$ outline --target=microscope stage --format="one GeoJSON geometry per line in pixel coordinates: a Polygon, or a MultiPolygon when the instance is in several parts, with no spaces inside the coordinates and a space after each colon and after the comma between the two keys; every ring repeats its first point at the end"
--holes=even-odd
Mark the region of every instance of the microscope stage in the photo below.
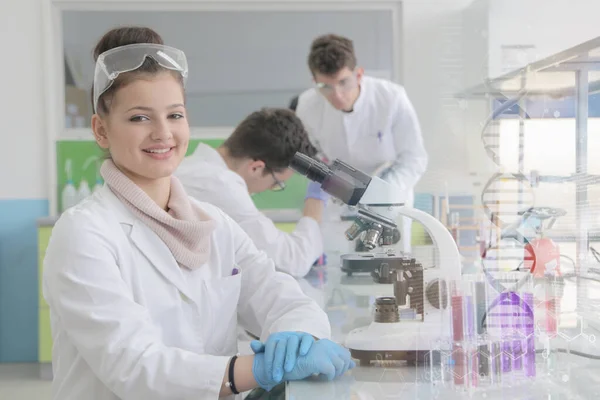
{"type": "Polygon", "coordinates": [[[345,254],[341,256],[341,270],[349,276],[355,273],[370,273],[379,269],[383,263],[388,263],[393,268],[397,264],[408,258],[395,255],[390,255],[383,253],[359,253],[357,254],[345,254]]]}

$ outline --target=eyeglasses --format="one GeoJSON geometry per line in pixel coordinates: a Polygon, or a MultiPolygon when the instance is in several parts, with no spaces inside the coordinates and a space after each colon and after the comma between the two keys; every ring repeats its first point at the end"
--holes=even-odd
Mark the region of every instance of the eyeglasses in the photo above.
{"type": "Polygon", "coordinates": [[[277,178],[272,170],[270,170],[270,172],[275,182],[275,184],[271,187],[271,191],[278,192],[283,191],[286,187],[285,182],[282,181],[277,178]]]}
{"type": "Polygon", "coordinates": [[[326,84],[321,82],[317,82],[316,86],[321,93],[326,96],[332,95],[337,89],[341,92],[347,92],[356,88],[358,84],[358,80],[355,72],[352,75],[348,77],[341,80],[333,85],[326,84]]]}

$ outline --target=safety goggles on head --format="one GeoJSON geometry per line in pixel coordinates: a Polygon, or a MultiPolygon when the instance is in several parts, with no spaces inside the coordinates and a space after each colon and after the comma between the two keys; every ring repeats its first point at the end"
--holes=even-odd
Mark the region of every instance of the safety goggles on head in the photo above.
{"type": "Polygon", "coordinates": [[[358,81],[356,73],[353,73],[352,75],[340,80],[340,81],[333,85],[326,84],[321,82],[317,82],[316,86],[321,93],[326,96],[332,95],[336,90],[336,89],[340,92],[347,92],[356,88],[358,84],[358,81]]]}
{"type": "Polygon", "coordinates": [[[188,66],[186,57],[184,52],[178,49],[164,45],[145,43],[137,43],[118,47],[107,51],[103,53],[98,57],[95,68],[94,83],[93,92],[94,112],[97,112],[97,106],[99,97],[108,90],[120,74],[136,70],[142,66],[148,56],[158,63],[161,67],[181,73],[184,83],[188,75],[188,66]]]}

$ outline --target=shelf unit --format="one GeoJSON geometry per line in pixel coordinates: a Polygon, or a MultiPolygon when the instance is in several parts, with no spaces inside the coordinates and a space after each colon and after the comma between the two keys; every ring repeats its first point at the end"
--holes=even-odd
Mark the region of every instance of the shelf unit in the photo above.
{"type": "MultiPolygon", "coordinates": [[[[600,176],[588,174],[588,138],[587,131],[589,111],[589,95],[600,93],[600,36],[494,79],[486,79],[483,83],[458,94],[457,98],[465,100],[481,100],[489,102],[492,111],[481,132],[481,139],[487,153],[499,167],[499,129],[496,129],[501,116],[511,110],[518,109],[519,130],[518,158],[519,162],[518,171],[509,171],[521,177],[523,182],[534,187],[540,183],[561,183],[574,182],[576,189],[576,235],[577,251],[576,274],[587,274],[586,259],[589,249],[589,213],[588,186],[600,183],[600,176]],[[575,101],[576,143],[576,173],[568,176],[552,176],[541,173],[533,178],[524,166],[524,121],[529,118],[526,101],[544,98],[562,99],[572,97],[575,101]],[[494,110],[494,102],[501,104],[494,110]]],[[[526,191],[520,186],[516,195],[520,200],[526,191]]],[[[502,194],[499,190],[498,197],[502,194]]]]}

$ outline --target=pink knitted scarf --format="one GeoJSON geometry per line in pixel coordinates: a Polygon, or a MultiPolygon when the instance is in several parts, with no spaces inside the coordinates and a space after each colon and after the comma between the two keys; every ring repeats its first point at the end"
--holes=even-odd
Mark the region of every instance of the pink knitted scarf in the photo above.
{"type": "Polygon", "coordinates": [[[211,235],[215,228],[215,221],[189,199],[180,181],[175,176],[171,177],[170,197],[168,203],[168,212],[159,207],[143,190],[132,181],[109,159],[104,162],[101,168],[101,174],[109,187],[118,198],[124,204],[140,219],[163,240],[179,264],[190,269],[201,267],[208,259],[210,254],[211,235]]]}

